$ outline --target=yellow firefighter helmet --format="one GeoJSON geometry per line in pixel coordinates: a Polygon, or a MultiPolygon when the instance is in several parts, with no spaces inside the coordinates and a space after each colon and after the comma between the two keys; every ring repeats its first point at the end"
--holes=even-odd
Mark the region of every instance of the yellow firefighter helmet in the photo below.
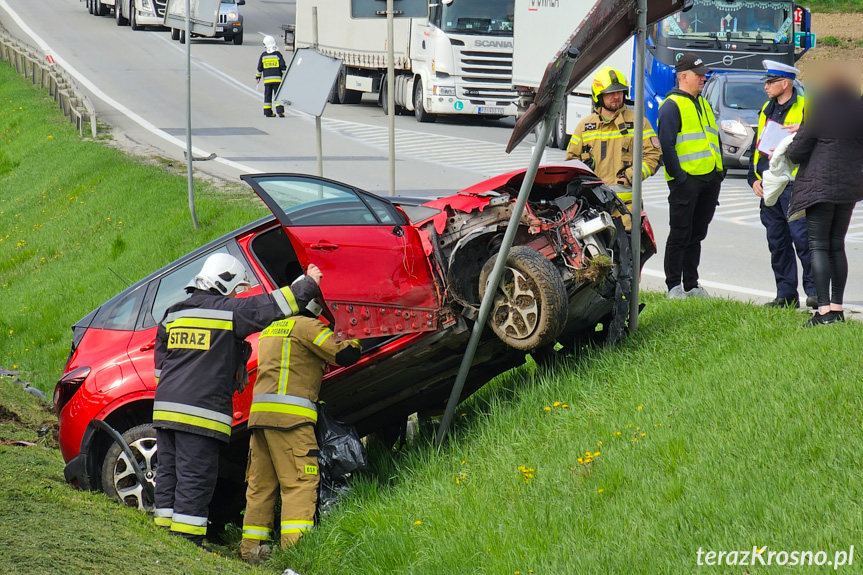
{"type": "Polygon", "coordinates": [[[592,86],[592,93],[594,104],[600,105],[599,96],[604,94],[623,91],[628,93],[629,89],[624,74],[617,70],[610,67],[603,67],[594,78],[592,86]]]}

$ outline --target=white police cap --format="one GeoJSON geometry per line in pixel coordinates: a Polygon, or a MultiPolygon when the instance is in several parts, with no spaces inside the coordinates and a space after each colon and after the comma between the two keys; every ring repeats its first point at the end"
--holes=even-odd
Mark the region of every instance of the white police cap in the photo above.
{"type": "Polygon", "coordinates": [[[792,66],[779,62],[773,60],[765,59],[762,64],[766,71],[766,75],[760,79],[763,81],[782,79],[788,79],[792,81],[796,79],[797,74],[799,74],[800,70],[792,66]]]}

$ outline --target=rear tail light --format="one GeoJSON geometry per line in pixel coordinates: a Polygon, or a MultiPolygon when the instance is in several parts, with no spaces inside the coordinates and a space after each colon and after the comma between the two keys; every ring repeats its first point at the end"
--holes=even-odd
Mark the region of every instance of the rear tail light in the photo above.
{"type": "Polygon", "coordinates": [[[63,408],[75,394],[81,386],[91,371],[90,367],[79,367],[63,375],[55,387],[53,398],[56,413],[58,416],[63,408]]]}

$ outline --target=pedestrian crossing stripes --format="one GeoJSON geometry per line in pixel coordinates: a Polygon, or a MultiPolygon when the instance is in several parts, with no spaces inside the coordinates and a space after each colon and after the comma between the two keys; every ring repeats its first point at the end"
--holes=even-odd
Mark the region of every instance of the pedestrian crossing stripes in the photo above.
{"type": "MultiPolygon", "coordinates": [[[[740,225],[759,228],[763,227],[760,218],[760,203],[745,178],[728,177],[723,181],[720,193],[719,202],[714,219],[740,225]]],[[[661,171],[643,183],[643,204],[647,213],[652,209],[668,210],[668,188],[662,171],[661,171]]],[[[854,214],[845,242],[863,243],[863,209],[857,209],[854,214]]]]}
{"type": "MultiPolygon", "coordinates": [[[[505,153],[505,145],[463,138],[414,131],[396,128],[395,135],[397,156],[406,156],[441,165],[476,172],[485,178],[491,177],[512,171],[527,168],[533,150],[529,143],[523,143],[509,154],[505,153]]],[[[388,128],[329,118],[322,118],[322,125],[339,133],[357,139],[367,145],[385,150],[389,149],[388,128]]],[[[557,162],[564,160],[565,152],[560,150],[548,148],[545,153],[545,162],[557,162]]]]}

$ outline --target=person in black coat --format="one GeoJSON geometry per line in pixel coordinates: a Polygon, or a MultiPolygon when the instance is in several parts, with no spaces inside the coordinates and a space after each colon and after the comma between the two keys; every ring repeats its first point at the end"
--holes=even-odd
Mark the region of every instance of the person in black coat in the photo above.
{"type": "Polygon", "coordinates": [[[845,321],[842,307],[844,290],[848,272],[844,242],[855,204],[863,198],[863,105],[856,82],[837,68],[825,74],[813,106],[807,105],[806,119],[787,150],[787,156],[792,162],[800,164],[789,206],[789,221],[806,214],[812,272],[817,292],[818,310],[804,325],[809,326],[845,321]]]}

